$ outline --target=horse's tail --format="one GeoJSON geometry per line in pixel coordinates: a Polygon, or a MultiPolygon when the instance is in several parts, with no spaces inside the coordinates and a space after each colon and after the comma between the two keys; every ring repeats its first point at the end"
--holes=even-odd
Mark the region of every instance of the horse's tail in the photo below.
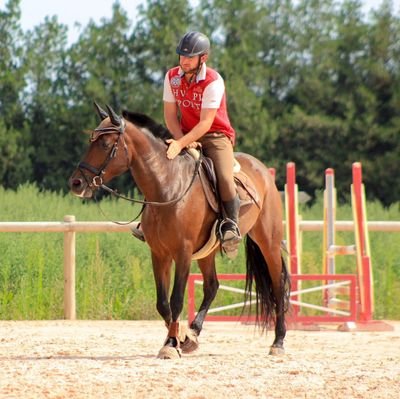
{"type": "Polygon", "coordinates": [[[268,265],[258,245],[247,235],[246,240],[246,267],[247,271],[246,278],[246,285],[245,289],[246,293],[245,304],[249,302],[251,307],[253,280],[255,284],[256,306],[256,323],[264,329],[268,328],[275,320],[276,310],[279,300],[283,301],[283,312],[287,312],[289,307],[290,285],[290,278],[284,258],[281,256],[282,265],[281,286],[281,291],[282,297],[279,299],[274,296],[272,281],[268,265]]]}

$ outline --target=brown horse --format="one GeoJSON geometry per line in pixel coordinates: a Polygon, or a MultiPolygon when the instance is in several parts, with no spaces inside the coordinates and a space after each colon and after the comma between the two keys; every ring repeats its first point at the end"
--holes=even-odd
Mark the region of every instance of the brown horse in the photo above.
{"type": "MultiPolygon", "coordinates": [[[[167,145],[164,140],[172,137],[168,130],[145,115],[123,111],[121,118],[107,105],[107,112],[95,104],[98,113],[103,121],[91,134],[90,145],[82,161],[72,175],[69,182],[73,194],[87,198],[92,197],[94,191],[115,177],[129,170],[138,187],[146,199],[146,205],[141,220],[143,233],[150,248],[157,293],[157,309],[165,322],[169,333],[158,357],[165,358],[178,357],[182,352],[189,352],[197,348],[199,335],[208,310],[216,295],[219,286],[215,266],[215,257],[218,247],[197,261],[204,279],[203,298],[198,313],[188,329],[179,320],[184,301],[184,296],[193,255],[207,243],[217,215],[206,198],[198,171],[199,163],[185,150],[173,160],[168,160],[166,156],[167,145]],[[169,298],[172,265],[175,261],[175,274],[172,292],[169,298]]],[[[246,238],[246,262],[247,266],[246,283],[247,299],[251,299],[251,291],[254,279],[256,302],[257,324],[265,328],[275,321],[275,337],[270,354],[283,353],[283,343],[286,332],[285,317],[289,301],[290,282],[286,266],[280,250],[283,235],[281,198],[268,168],[252,156],[242,153],[234,154],[247,178],[251,180],[258,200],[249,201],[240,208],[240,231],[246,238]]]]}

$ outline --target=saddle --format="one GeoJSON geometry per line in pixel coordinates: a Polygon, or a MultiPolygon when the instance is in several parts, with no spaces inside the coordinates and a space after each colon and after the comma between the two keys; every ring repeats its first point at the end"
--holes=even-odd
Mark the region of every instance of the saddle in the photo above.
{"type": "MultiPolygon", "coordinates": [[[[200,162],[199,175],[205,195],[209,204],[212,209],[218,216],[211,230],[209,239],[205,245],[195,253],[192,256],[192,260],[200,259],[206,256],[218,247],[220,244],[217,233],[222,213],[222,205],[218,194],[217,181],[213,161],[209,158],[202,155],[200,162]]],[[[240,209],[248,205],[255,204],[260,208],[259,196],[254,184],[248,176],[241,169],[240,163],[235,158],[234,173],[234,178],[236,189],[240,199],[240,209]]],[[[198,157],[195,153],[190,151],[191,155],[198,159],[198,157]]]]}
{"type": "MultiPolygon", "coordinates": [[[[213,163],[210,158],[203,156],[201,160],[201,164],[199,170],[199,174],[205,195],[210,206],[215,213],[220,214],[222,213],[222,206],[219,197],[217,185],[217,181],[213,163]]],[[[241,169],[240,163],[235,158],[234,173],[234,178],[236,189],[240,199],[240,207],[252,204],[256,204],[260,208],[259,200],[259,196],[254,184],[248,176],[241,169]]]]}

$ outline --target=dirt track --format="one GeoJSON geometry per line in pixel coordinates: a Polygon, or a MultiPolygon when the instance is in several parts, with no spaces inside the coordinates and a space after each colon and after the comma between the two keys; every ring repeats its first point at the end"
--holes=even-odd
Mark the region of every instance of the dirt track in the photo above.
{"type": "Polygon", "coordinates": [[[324,331],[288,331],[286,343],[286,355],[279,357],[268,356],[268,347],[274,338],[271,331],[266,338],[254,331],[254,327],[235,323],[206,323],[201,337],[199,350],[178,360],[170,361],[155,359],[166,333],[162,322],[124,321],[84,321],[12,322],[0,321],[0,398],[95,398],[99,399],[140,398],[187,399],[214,398],[232,399],[237,398],[362,398],[387,399],[400,397],[400,323],[391,323],[397,328],[391,332],[338,332],[331,329],[324,331]]]}

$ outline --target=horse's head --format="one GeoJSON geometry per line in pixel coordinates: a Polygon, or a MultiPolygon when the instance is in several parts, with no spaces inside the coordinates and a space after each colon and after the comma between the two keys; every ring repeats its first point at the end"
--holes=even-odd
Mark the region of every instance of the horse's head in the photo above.
{"type": "Polygon", "coordinates": [[[120,175],[128,169],[128,158],[127,149],[124,136],[125,125],[125,121],[115,113],[111,107],[107,106],[107,112],[95,103],[96,110],[102,120],[99,126],[91,133],[88,150],[69,180],[69,186],[73,194],[84,198],[88,198],[92,197],[94,191],[102,185],[116,176],[120,175]]]}

